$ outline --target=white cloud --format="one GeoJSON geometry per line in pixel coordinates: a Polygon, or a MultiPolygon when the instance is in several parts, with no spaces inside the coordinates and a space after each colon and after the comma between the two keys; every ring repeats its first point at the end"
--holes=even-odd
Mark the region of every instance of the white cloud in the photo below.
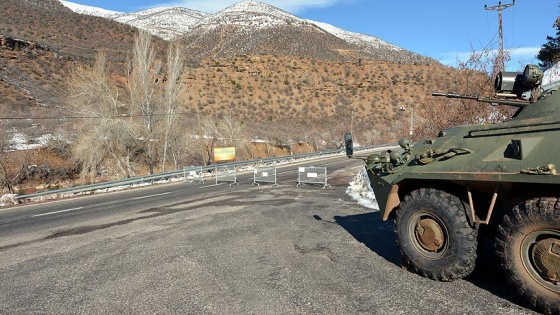
{"type": "MultiPolygon", "coordinates": [[[[267,0],[259,2],[267,3],[284,10],[293,14],[300,13],[308,9],[328,7],[342,2],[349,2],[349,0],[275,0],[277,1],[272,0],[266,1],[267,0]]],[[[204,12],[210,13],[214,13],[234,4],[239,2],[239,0],[215,0],[211,1],[205,0],[173,0],[166,3],[160,4],[157,6],[179,6],[204,12]]]]}
{"type": "Polygon", "coordinates": [[[533,58],[537,55],[541,48],[542,47],[523,47],[519,48],[511,49],[510,52],[511,56],[522,57],[528,57],[533,58]]]}

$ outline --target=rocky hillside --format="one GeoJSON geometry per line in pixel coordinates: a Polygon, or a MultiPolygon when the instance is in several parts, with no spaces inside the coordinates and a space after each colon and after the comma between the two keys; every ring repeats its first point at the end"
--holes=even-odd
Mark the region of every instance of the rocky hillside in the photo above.
{"type": "MultiPolygon", "coordinates": [[[[0,26],[0,92],[3,96],[0,102],[0,110],[4,117],[23,117],[32,115],[42,117],[57,117],[64,114],[65,81],[70,70],[76,65],[91,64],[97,51],[106,50],[115,72],[124,75],[125,65],[129,56],[137,29],[128,25],[100,17],[78,14],[62,5],[58,0],[2,0],[0,4],[2,14],[0,26]]],[[[156,40],[157,47],[162,48],[167,44],[162,40],[156,40]]]]}
{"type": "MultiPolygon", "coordinates": [[[[433,90],[468,92],[461,85],[462,73],[369,36],[353,34],[325,24],[303,20],[279,9],[253,1],[245,1],[212,15],[178,8],[165,8],[126,15],[115,12],[103,12],[97,15],[109,14],[112,18],[77,13],[56,0],[5,0],[0,2],[0,11],[6,16],[19,18],[2,19],[0,26],[0,92],[3,96],[0,107],[4,117],[19,118],[0,121],[2,130],[32,128],[39,134],[78,124],[77,120],[57,118],[71,116],[66,101],[66,81],[73,67],[92,64],[97,51],[106,50],[109,63],[109,68],[117,86],[126,86],[126,65],[137,29],[114,20],[152,23],[164,14],[182,16],[192,24],[184,29],[190,30],[181,39],[185,45],[189,68],[183,82],[189,86],[189,92],[183,106],[185,115],[194,115],[195,108],[201,109],[203,116],[229,114],[271,129],[278,123],[278,133],[303,132],[295,127],[303,120],[317,121],[316,129],[340,124],[340,129],[346,128],[352,119],[364,129],[378,130],[375,136],[406,134],[407,116],[399,109],[414,104],[430,104],[430,108],[438,108],[447,101],[428,97],[433,90]]],[[[159,39],[154,41],[163,61],[167,42],[159,39]]],[[[258,128],[254,128],[256,137],[264,134],[258,128]]],[[[422,108],[415,108],[415,114],[422,115],[422,108]]]]}
{"type": "Polygon", "coordinates": [[[136,29],[125,24],[99,17],[77,14],[65,7],[57,0],[2,0],[0,4],[0,10],[3,16],[0,25],[0,34],[18,39],[36,43],[60,55],[75,59],[80,58],[90,59],[97,49],[106,49],[111,51],[120,58],[126,58],[126,53],[130,50],[136,29]]]}

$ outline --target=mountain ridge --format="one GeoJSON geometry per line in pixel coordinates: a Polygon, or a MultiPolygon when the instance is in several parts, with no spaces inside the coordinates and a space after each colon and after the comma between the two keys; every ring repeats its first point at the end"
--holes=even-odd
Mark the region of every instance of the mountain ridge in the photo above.
{"type": "MultiPolygon", "coordinates": [[[[346,43],[332,49],[341,52],[352,52],[349,54],[340,52],[336,58],[367,59],[401,62],[437,62],[431,58],[417,54],[370,35],[348,31],[327,23],[304,19],[266,3],[252,0],[241,1],[212,14],[181,7],[161,7],[128,13],[106,10],[94,7],[75,4],[69,1],[59,0],[63,5],[78,13],[94,15],[107,18],[145,30],[156,36],[168,41],[199,38],[218,30],[222,33],[224,29],[242,29],[242,33],[252,33],[261,34],[267,30],[275,28],[304,28],[308,31],[322,32],[336,37],[346,43]]],[[[211,50],[228,50],[215,47],[211,50]]],[[[294,41],[298,38],[284,38],[294,41]]]]}

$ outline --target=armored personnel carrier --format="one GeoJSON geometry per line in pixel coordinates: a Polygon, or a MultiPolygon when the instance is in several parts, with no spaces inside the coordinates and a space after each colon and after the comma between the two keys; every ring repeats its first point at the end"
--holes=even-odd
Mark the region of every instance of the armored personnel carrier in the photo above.
{"type": "Polygon", "coordinates": [[[408,139],[400,139],[399,144],[402,149],[362,157],[353,155],[351,134],[345,134],[346,154],[352,158],[361,158],[365,161],[367,172],[384,220],[394,219],[396,236],[403,255],[403,266],[423,276],[442,281],[450,281],[468,276],[475,267],[480,230],[488,231],[495,239],[495,249],[509,280],[521,295],[537,310],[552,314],[560,314],[560,179],[556,167],[560,162],[560,93],[555,93],[559,84],[542,85],[543,72],[537,66],[527,65],[522,73],[501,72],[495,80],[496,95],[488,98],[475,95],[465,95],[450,93],[433,93],[434,96],[472,99],[483,102],[513,106],[518,108],[512,118],[503,123],[483,125],[463,125],[440,131],[438,137],[413,144],[408,139]]]}

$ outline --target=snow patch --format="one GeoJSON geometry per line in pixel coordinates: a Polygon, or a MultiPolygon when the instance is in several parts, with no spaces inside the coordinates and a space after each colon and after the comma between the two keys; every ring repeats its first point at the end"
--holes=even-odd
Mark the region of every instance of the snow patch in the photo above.
{"type": "Polygon", "coordinates": [[[350,182],[346,190],[346,194],[355,200],[361,205],[367,208],[379,211],[379,206],[377,202],[372,187],[371,189],[369,178],[365,167],[363,167],[361,171],[355,176],[354,180],[350,182]]]}
{"type": "Polygon", "coordinates": [[[0,207],[15,205],[19,204],[18,203],[17,194],[5,194],[0,197],[0,207]]]}
{"type": "Polygon", "coordinates": [[[54,138],[52,134],[48,134],[42,135],[37,138],[30,138],[26,135],[22,133],[17,132],[13,134],[11,140],[10,138],[9,144],[6,151],[10,151],[27,150],[36,149],[44,147],[54,138]]]}

